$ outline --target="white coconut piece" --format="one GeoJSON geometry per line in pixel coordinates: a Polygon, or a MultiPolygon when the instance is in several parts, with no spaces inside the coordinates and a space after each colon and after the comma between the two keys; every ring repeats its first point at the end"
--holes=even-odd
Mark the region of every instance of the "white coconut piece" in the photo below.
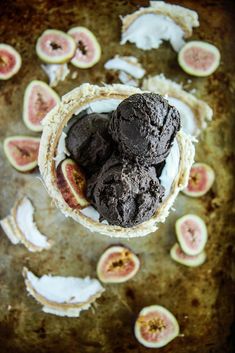
{"type": "Polygon", "coordinates": [[[120,71],[119,74],[119,78],[120,82],[126,85],[132,86],[134,87],[138,87],[139,85],[139,80],[134,79],[134,78],[125,72],[124,71],[120,71]]]}
{"type": "Polygon", "coordinates": [[[4,218],[5,219],[0,220],[0,224],[3,230],[7,236],[11,243],[15,245],[20,243],[20,239],[15,235],[13,224],[14,220],[12,216],[10,215],[4,218]]]}
{"type": "Polygon", "coordinates": [[[144,76],[145,72],[145,71],[140,63],[139,63],[137,58],[133,56],[123,56],[123,57],[116,55],[114,58],[107,61],[104,66],[106,70],[112,70],[123,71],[135,78],[140,79],[144,76]]]}
{"type": "Polygon", "coordinates": [[[42,250],[50,248],[52,244],[45,235],[41,234],[36,225],[33,219],[34,213],[34,208],[31,202],[27,197],[23,197],[17,201],[11,211],[11,215],[7,216],[7,217],[0,221],[1,226],[9,239],[13,244],[23,243],[27,249],[32,252],[42,251],[42,250]]]}
{"type": "Polygon", "coordinates": [[[163,40],[169,41],[175,51],[179,51],[185,43],[184,38],[189,38],[192,34],[192,29],[199,26],[198,15],[195,11],[190,10],[181,6],[168,4],[162,1],[150,1],[150,7],[142,8],[131,14],[123,17],[121,17],[122,23],[122,31],[121,44],[124,44],[128,41],[135,44],[139,49],[147,50],[157,48],[162,44],[163,40]]]}
{"type": "Polygon", "coordinates": [[[66,147],[66,143],[65,142],[67,135],[65,132],[62,132],[61,137],[59,141],[57,149],[57,153],[54,159],[56,164],[56,168],[58,166],[60,162],[66,158],[66,156],[69,156],[70,154],[66,147]]]}
{"type": "Polygon", "coordinates": [[[68,277],[45,275],[39,278],[26,268],[23,268],[23,275],[25,279],[26,289],[39,303],[43,305],[43,311],[49,313],[61,316],[78,317],[81,311],[89,309],[90,305],[95,302],[96,299],[100,297],[104,290],[100,282],[96,279],[73,277],[68,277]]]}
{"type": "Polygon", "coordinates": [[[202,129],[206,128],[208,121],[211,121],[213,116],[213,112],[209,105],[204,101],[199,99],[192,94],[184,90],[181,85],[171,80],[165,78],[163,74],[149,77],[143,81],[143,89],[149,90],[164,96],[168,101],[178,109],[181,116],[182,128],[185,132],[193,136],[198,136],[202,129]]]}
{"type": "Polygon", "coordinates": [[[56,87],[60,81],[64,81],[65,79],[68,75],[70,71],[68,68],[68,67],[67,63],[63,64],[49,64],[41,65],[41,66],[44,71],[48,76],[49,80],[49,85],[52,87],[56,87]]]}

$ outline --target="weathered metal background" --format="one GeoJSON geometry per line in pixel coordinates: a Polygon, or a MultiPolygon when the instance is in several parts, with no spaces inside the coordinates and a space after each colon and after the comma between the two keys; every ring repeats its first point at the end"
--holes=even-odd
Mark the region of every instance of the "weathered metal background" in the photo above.
{"type": "Polygon", "coordinates": [[[233,298],[231,277],[233,217],[234,213],[233,194],[234,140],[235,136],[234,129],[234,69],[235,37],[234,33],[235,11],[233,1],[199,1],[187,0],[174,2],[199,11],[200,27],[194,31],[193,38],[206,40],[218,46],[222,54],[222,63],[217,72],[209,78],[198,79],[189,77],[178,67],[176,54],[167,43],[158,49],[145,52],[130,44],[119,46],[120,28],[119,16],[131,13],[146,1],[79,0],[75,1],[55,0],[0,0],[0,41],[14,46],[22,55],[23,65],[19,73],[9,81],[0,82],[0,88],[1,188],[0,217],[7,215],[18,193],[28,193],[37,207],[36,218],[40,229],[55,241],[52,250],[32,255],[22,246],[12,246],[1,231],[0,242],[0,352],[30,352],[127,353],[131,352],[140,353],[153,351],[140,345],[134,338],[132,325],[141,307],[155,303],[164,305],[177,316],[182,334],[160,352],[194,353],[221,353],[232,352],[231,324],[233,317],[233,298]],[[88,26],[97,36],[103,49],[101,61],[92,69],[78,71],[77,80],[68,79],[55,90],[61,95],[83,82],[99,83],[112,82],[113,77],[103,69],[104,62],[115,54],[136,55],[150,74],[164,73],[167,77],[184,82],[188,89],[196,88],[196,95],[206,100],[214,108],[214,120],[202,134],[197,145],[196,160],[208,163],[216,170],[216,181],[212,189],[206,196],[194,200],[182,195],[179,196],[175,205],[176,211],[172,212],[166,223],[155,233],[144,238],[120,242],[129,245],[141,257],[142,267],[138,275],[126,284],[106,286],[106,291],[93,310],[83,312],[80,318],[62,318],[43,313],[33,298],[27,296],[21,272],[25,265],[37,274],[51,273],[60,275],[95,276],[97,259],[107,246],[119,242],[97,234],[92,234],[71,220],[65,218],[53,206],[36,174],[23,175],[13,170],[3,154],[2,142],[5,137],[15,134],[31,134],[22,122],[22,100],[25,87],[33,79],[47,80],[35,52],[35,41],[42,31],[48,28],[57,28],[65,31],[76,25],[88,26]],[[193,212],[203,217],[208,226],[209,238],[207,248],[208,260],[203,266],[193,269],[174,263],[169,256],[169,250],[175,241],[174,224],[176,218],[188,212],[193,212]]]}

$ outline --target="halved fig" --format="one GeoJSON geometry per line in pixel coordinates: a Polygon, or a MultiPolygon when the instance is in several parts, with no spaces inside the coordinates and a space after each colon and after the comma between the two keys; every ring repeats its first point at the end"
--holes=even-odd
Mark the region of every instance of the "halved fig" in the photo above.
{"type": "Polygon", "coordinates": [[[179,335],[179,326],[177,321],[173,314],[170,311],[163,307],[158,305],[153,305],[144,308],[140,311],[139,315],[135,323],[135,329],[134,327],[135,336],[140,343],[146,347],[151,348],[158,348],[162,347],[166,345],[176,337],[179,335]]]}
{"type": "Polygon", "coordinates": [[[37,165],[38,154],[40,141],[40,138],[31,137],[25,136],[12,136],[4,139],[4,151],[9,161],[14,168],[21,172],[27,172],[33,170],[37,165]]]}
{"type": "Polygon", "coordinates": [[[6,44],[0,43],[0,80],[5,80],[9,79],[16,74],[19,70],[21,66],[22,62],[20,54],[11,46],[6,44]]]}
{"type": "Polygon", "coordinates": [[[77,209],[82,209],[90,204],[86,198],[86,182],[85,175],[76,163],[71,159],[64,159],[58,166],[56,170],[57,178],[57,184],[64,199],[68,205],[72,208],[77,209]]]}
{"type": "Polygon", "coordinates": [[[98,277],[102,282],[107,283],[120,283],[125,282],[135,276],[138,271],[140,267],[140,263],[139,259],[132,251],[127,248],[123,246],[112,246],[105,251],[100,258],[97,265],[97,273],[98,277]]]}
{"type": "Polygon", "coordinates": [[[67,34],[62,31],[53,29],[49,29],[44,31],[37,41],[36,46],[36,52],[40,59],[46,63],[57,64],[61,64],[69,61],[74,55],[76,48],[76,44],[73,38],[67,34]]]}
{"type": "Polygon", "coordinates": [[[77,48],[74,56],[71,61],[71,63],[75,66],[79,68],[83,68],[83,69],[92,67],[93,66],[100,60],[101,53],[101,49],[100,45],[97,40],[97,39],[91,31],[84,27],[76,27],[69,30],[67,33],[73,37],[77,45],[77,48]]]}
{"type": "Polygon", "coordinates": [[[203,250],[200,254],[192,256],[190,255],[185,254],[181,248],[180,247],[178,243],[177,243],[171,248],[170,253],[170,255],[172,259],[179,263],[189,267],[196,267],[201,265],[205,262],[206,258],[206,254],[203,250]]]}
{"type": "Polygon", "coordinates": [[[30,129],[38,132],[42,131],[42,127],[41,122],[46,115],[50,110],[56,106],[60,99],[57,93],[43,81],[34,80],[30,82],[25,91],[24,97],[23,110],[23,119],[26,126],[30,129]]]}
{"type": "Polygon", "coordinates": [[[192,167],[190,171],[189,181],[187,186],[182,192],[187,195],[193,197],[199,197],[205,195],[213,185],[215,178],[215,174],[212,168],[208,165],[204,163],[195,163],[192,167]]]}
{"type": "Polygon", "coordinates": [[[190,41],[183,46],[180,51],[178,55],[178,60],[179,64],[184,71],[189,74],[194,76],[203,77],[211,75],[218,67],[220,63],[220,53],[218,49],[213,45],[206,42],[200,41],[190,41]]]}
{"type": "Polygon", "coordinates": [[[203,220],[198,216],[191,214],[187,214],[177,220],[175,225],[177,238],[182,249],[186,254],[194,256],[200,254],[203,250],[206,244],[207,240],[207,228],[203,220]]]}

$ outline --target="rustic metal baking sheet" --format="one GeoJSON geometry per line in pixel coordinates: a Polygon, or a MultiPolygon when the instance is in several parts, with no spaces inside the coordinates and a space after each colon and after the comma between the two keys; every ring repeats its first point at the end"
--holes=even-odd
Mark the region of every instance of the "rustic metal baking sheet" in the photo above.
{"type": "Polygon", "coordinates": [[[119,1],[97,0],[93,1],[37,0],[0,0],[0,41],[14,46],[22,55],[23,65],[19,73],[9,81],[0,82],[0,125],[1,151],[0,218],[6,216],[18,193],[25,193],[31,197],[36,206],[36,217],[40,230],[48,235],[54,242],[52,250],[31,254],[22,246],[12,246],[1,230],[0,241],[0,352],[29,352],[124,353],[131,352],[140,353],[154,351],[141,346],[135,339],[133,333],[133,323],[140,309],[144,306],[156,303],[165,306],[174,313],[180,323],[181,335],[160,352],[181,353],[222,353],[232,352],[233,291],[231,277],[233,219],[234,215],[233,193],[234,141],[235,137],[234,130],[234,69],[235,37],[234,33],[235,11],[233,1],[193,1],[187,0],[174,2],[199,11],[200,27],[194,31],[193,38],[206,40],[218,46],[222,54],[222,64],[213,76],[203,79],[190,78],[179,69],[176,59],[176,53],[166,44],[157,49],[146,52],[139,50],[130,44],[119,46],[120,28],[119,16],[131,13],[146,1],[119,1]],[[13,170],[3,154],[2,142],[5,137],[15,134],[31,134],[22,122],[22,100],[25,87],[33,79],[47,80],[35,52],[35,41],[42,31],[48,28],[66,30],[75,25],[87,26],[97,35],[103,50],[101,61],[93,68],[88,70],[78,70],[77,80],[68,79],[55,89],[61,95],[84,82],[98,83],[111,82],[115,79],[103,69],[104,62],[115,54],[136,55],[150,74],[164,73],[167,77],[184,82],[188,89],[196,88],[196,96],[205,99],[214,109],[214,120],[202,134],[197,145],[196,160],[210,164],[215,170],[216,180],[212,190],[203,198],[193,199],[180,195],[175,204],[175,210],[156,233],[143,238],[126,241],[113,240],[97,234],[93,234],[64,216],[53,206],[36,174],[23,175],[13,170]],[[21,272],[23,266],[27,266],[38,275],[48,273],[79,276],[96,276],[96,262],[103,250],[109,245],[120,242],[128,245],[141,257],[142,267],[138,275],[132,280],[124,284],[106,286],[106,291],[93,310],[82,313],[80,318],[62,318],[43,313],[39,304],[31,297],[27,296],[21,272]],[[194,269],[185,267],[172,261],[168,252],[175,241],[174,224],[176,218],[188,212],[194,212],[204,218],[208,226],[209,236],[207,248],[208,260],[203,266],[194,269]]]}

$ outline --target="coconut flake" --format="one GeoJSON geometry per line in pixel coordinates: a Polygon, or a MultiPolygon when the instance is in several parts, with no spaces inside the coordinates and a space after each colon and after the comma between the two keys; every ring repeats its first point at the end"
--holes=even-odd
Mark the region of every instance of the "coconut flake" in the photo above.
{"type": "Polygon", "coordinates": [[[197,135],[198,133],[198,128],[195,115],[190,107],[182,101],[176,98],[172,97],[169,96],[167,99],[171,105],[175,106],[178,111],[179,111],[181,120],[182,127],[183,131],[193,136],[197,135]]]}
{"type": "Polygon", "coordinates": [[[14,220],[12,216],[10,215],[4,218],[5,219],[0,220],[0,224],[3,230],[12,244],[16,245],[16,244],[20,243],[20,242],[19,238],[15,235],[13,224],[14,220]]]}
{"type": "Polygon", "coordinates": [[[119,74],[119,79],[123,84],[135,87],[138,87],[139,83],[138,80],[133,79],[130,75],[123,71],[120,71],[119,74]]]}
{"type": "Polygon", "coordinates": [[[64,81],[65,79],[68,75],[70,71],[68,68],[68,67],[67,63],[63,64],[51,64],[41,65],[41,66],[44,71],[48,76],[49,80],[49,85],[52,87],[56,87],[57,85],[60,81],[64,81]]]}
{"type": "Polygon", "coordinates": [[[141,79],[144,75],[145,71],[142,67],[137,58],[132,56],[123,56],[123,57],[116,55],[114,58],[107,61],[104,66],[106,70],[112,70],[123,71],[133,77],[137,79],[141,79]]]}
{"type": "Polygon", "coordinates": [[[52,244],[48,240],[46,236],[39,231],[33,218],[34,216],[34,208],[31,202],[27,197],[24,197],[18,201],[14,207],[12,213],[15,222],[15,226],[18,235],[22,243],[32,252],[50,248],[52,244]]]}
{"type": "Polygon", "coordinates": [[[192,28],[199,25],[197,12],[195,12],[180,6],[167,4],[164,1],[150,2],[150,4],[152,6],[145,8],[141,8],[137,11],[131,14],[121,18],[122,22],[122,33],[121,44],[124,44],[128,41],[135,44],[139,49],[147,50],[159,47],[164,40],[170,41],[171,45],[178,52],[185,43],[183,37],[189,37],[192,33],[192,28]]]}
{"type": "Polygon", "coordinates": [[[142,88],[151,91],[155,92],[163,96],[168,100],[170,104],[174,105],[179,111],[181,118],[182,127],[183,131],[193,136],[198,136],[201,130],[207,126],[207,121],[211,121],[213,114],[212,110],[207,103],[199,99],[192,94],[184,90],[181,85],[171,80],[164,78],[166,77],[162,74],[150,77],[144,80],[142,88]]]}
{"type": "Polygon", "coordinates": [[[185,43],[183,39],[184,33],[182,29],[170,18],[166,16],[155,14],[144,14],[137,18],[122,35],[121,44],[124,44],[128,41],[135,44],[137,48],[145,50],[156,49],[162,44],[163,40],[170,42],[175,51],[179,51],[185,43]]]}
{"type": "Polygon", "coordinates": [[[100,297],[104,289],[98,280],[95,279],[74,277],[68,277],[45,275],[39,278],[26,268],[23,268],[23,275],[25,279],[26,289],[37,301],[43,305],[43,311],[49,313],[62,316],[78,317],[82,309],[83,310],[87,310],[94,301],[99,297],[100,297]]]}
{"type": "Polygon", "coordinates": [[[27,249],[32,252],[42,251],[42,250],[50,248],[52,244],[47,238],[46,236],[40,233],[33,219],[34,213],[34,209],[31,201],[26,197],[17,200],[11,211],[11,215],[7,216],[7,217],[0,221],[1,226],[9,239],[13,244],[23,243],[27,249]]]}
{"type": "Polygon", "coordinates": [[[159,178],[162,186],[164,186],[165,190],[165,193],[164,198],[166,198],[170,193],[171,188],[174,181],[178,173],[180,158],[180,153],[177,141],[175,139],[168,156],[165,161],[165,165],[159,178]]]}
{"type": "Polygon", "coordinates": [[[67,136],[67,135],[63,130],[62,133],[58,143],[57,149],[57,153],[55,157],[54,158],[56,164],[56,168],[58,166],[60,162],[66,158],[66,156],[69,156],[70,154],[68,150],[67,149],[65,141],[67,136]]]}

